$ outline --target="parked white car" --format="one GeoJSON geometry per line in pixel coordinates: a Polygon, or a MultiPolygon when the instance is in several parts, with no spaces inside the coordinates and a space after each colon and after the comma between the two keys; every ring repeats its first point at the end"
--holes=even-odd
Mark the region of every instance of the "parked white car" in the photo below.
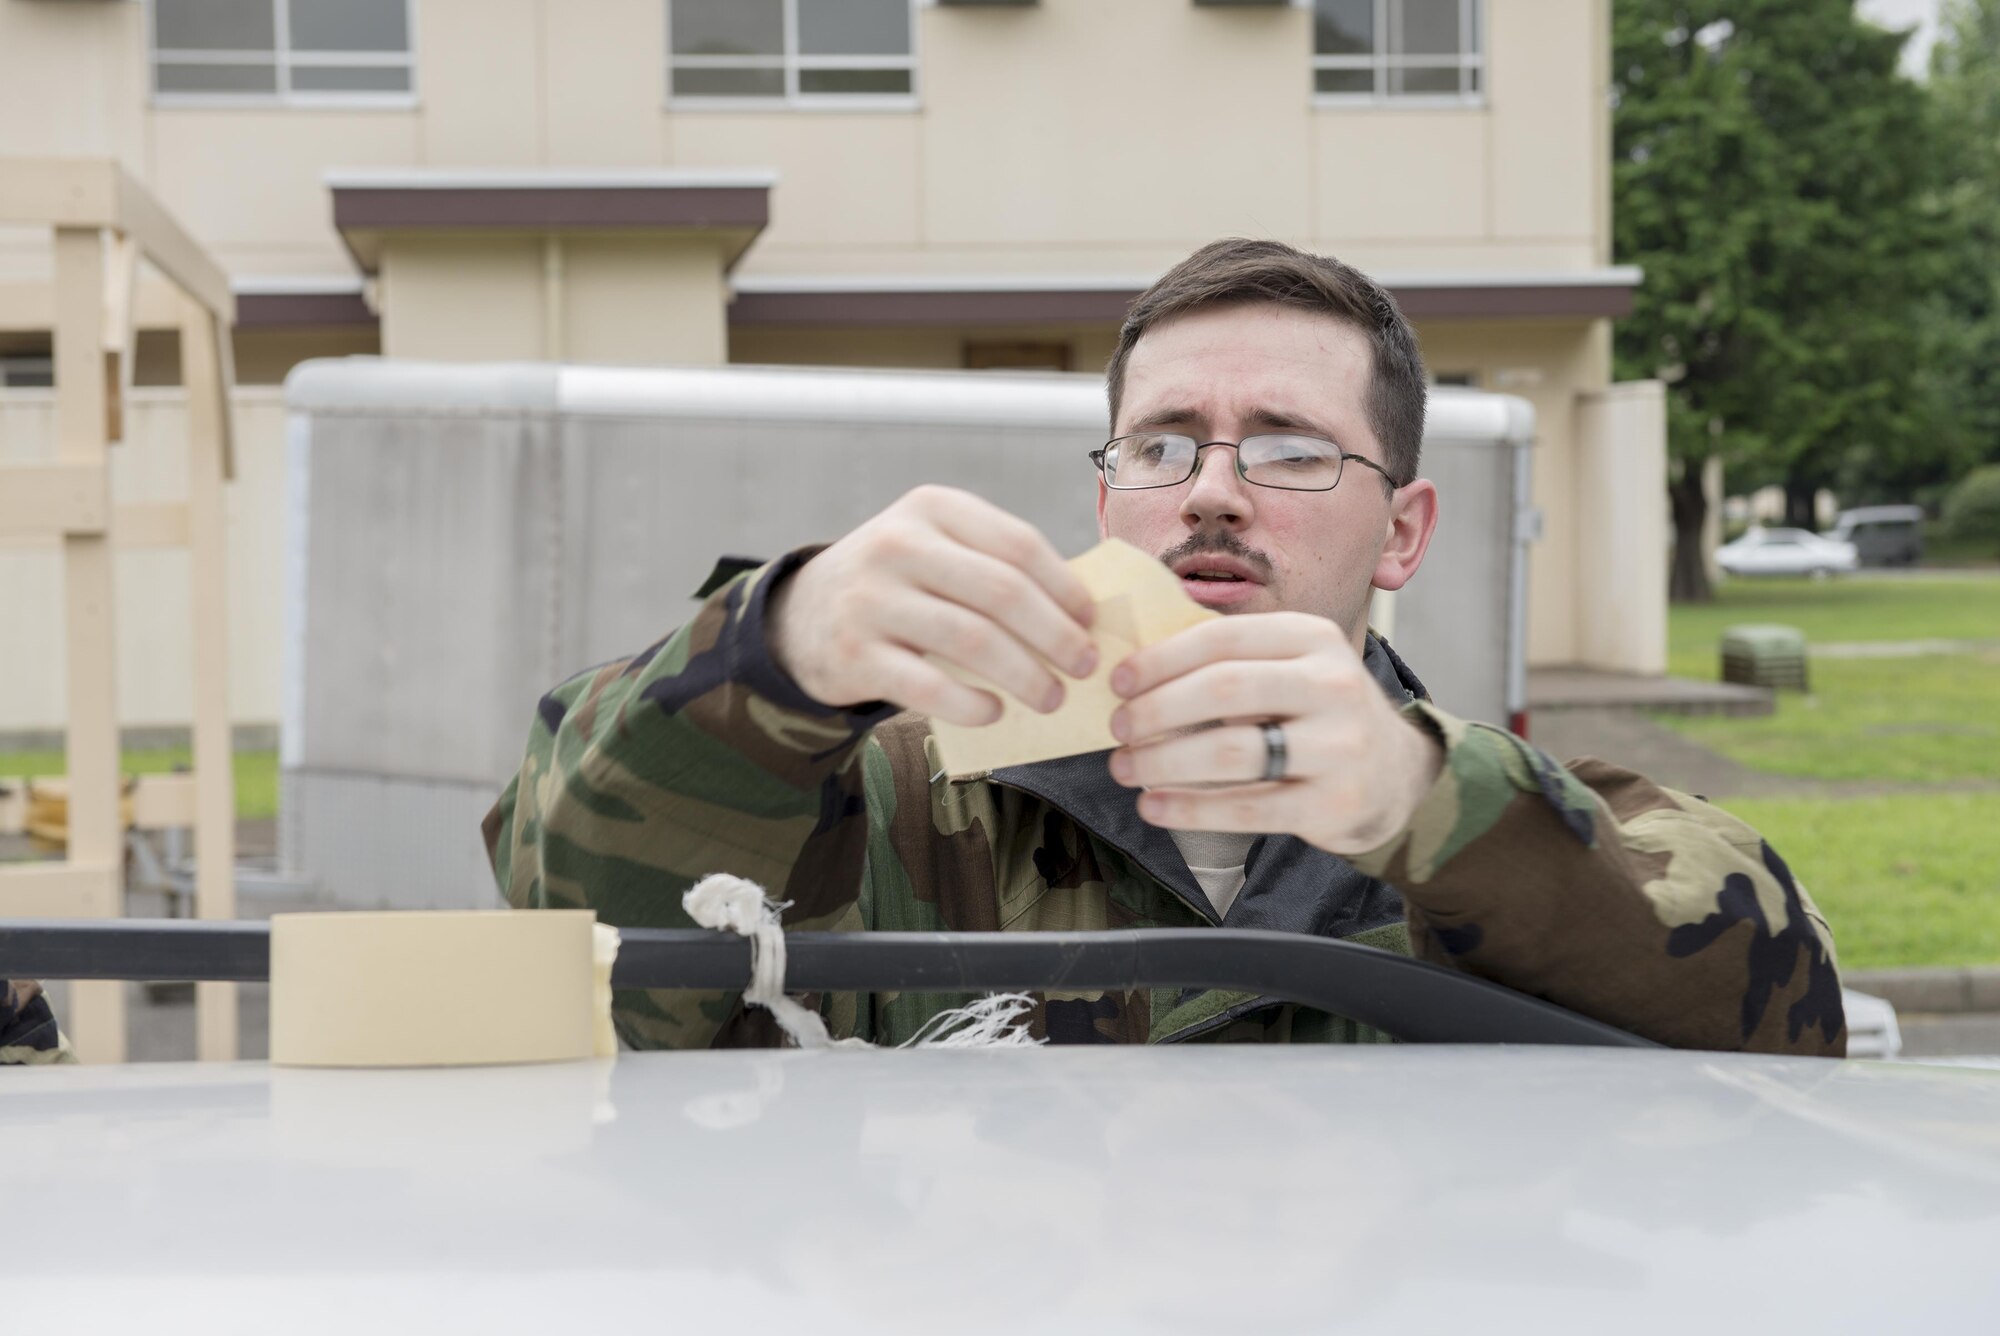
{"type": "Polygon", "coordinates": [[[1754,528],[1717,550],[1718,565],[1731,575],[1822,575],[1856,570],[1860,561],[1854,543],[1827,538],[1800,528],[1754,528]]]}

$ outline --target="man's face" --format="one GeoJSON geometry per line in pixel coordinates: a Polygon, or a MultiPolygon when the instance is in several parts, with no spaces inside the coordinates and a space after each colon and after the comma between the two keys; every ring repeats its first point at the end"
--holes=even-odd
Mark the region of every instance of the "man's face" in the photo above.
{"type": "MultiPolygon", "coordinates": [[[[1350,461],[1331,492],[1290,491],[1249,484],[1237,474],[1234,450],[1218,448],[1202,452],[1196,474],[1178,486],[1116,491],[1099,482],[1100,535],[1122,539],[1158,556],[1180,575],[1190,598],[1226,613],[1296,610],[1329,617],[1360,642],[1372,588],[1397,589],[1414,573],[1435,520],[1434,490],[1424,481],[1393,494],[1381,474],[1350,461]],[[1218,574],[1240,577],[1232,582],[1203,577],[1218,574]]],[[[1373,351],[1362,331],[1333,317],[1267,303],[1201,310],[1149,329],[1130,353],[1114,436],[1153,429],[1231,443],[1259,433],[1288,432],[1321,437],[1388,467],[1367,415],[1373,351]]]]}

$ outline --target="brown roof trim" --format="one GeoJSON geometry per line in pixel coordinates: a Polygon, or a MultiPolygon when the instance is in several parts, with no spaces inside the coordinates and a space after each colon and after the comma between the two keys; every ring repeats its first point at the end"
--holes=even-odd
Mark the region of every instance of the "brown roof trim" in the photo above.
{"type": "MultiPolygon", "coordinates": [[[[782,291],[738,292],[729,311],[731,325],[752,327],[799,326],[983,325],[1070,322],[1119,322],[1140,290],[1038,288],[1013,291],[965,290],[905,291],[782,291]]],[[[1412,318],[1623,317],[1632,311],[1632,288],[1624,283],[1540,284],[1438,287],[1402,287],[1391,289],[1405,314],[1412,318]]]]}
{"type": "MultiPolygon", "coordinates": [[[[730,324],[745,327],[981,325],[1119,322],[1139,290],[1035,289],[1007,292],[983,291],[766,292],[738,294],[728,313],[730,324]]],[[[1631,313],[1632,288],[1617,284],[1401,288],[1394,292],[1405,314],[1414,319],[1463,318],[1622,317],[1631,313]]],[[[237,328],[378,327],[379,321],[358,292],[262,292],[237,294],[237,328]]]]}
{"type": "Polygon", "coordinates": [[[272,329],[318,327],[377,327],[380,321],[358,292],[280,292],[236,293],[236,329],[272,329]]]}
{"type": "Polygon", "coordinates": [[[763,326],[1010,324],[1052,322],[1119,322],[1139,290],[1039,290],[1007,291],[925,291],[785,292],[737,293],[728,315],[731,325],[763,326]]]}
{"type": "Polygon", "coordinates": [[[1631,314],[1634,288],[1624,283],[1496,286],[1428,287],[1393,289],[1393,294],[1405,315],[1411,319],[1438,318],[1608,317],[1617,319],[1631,314]]]}
{"type": "Polygon", "coordinates": [[[769,188],[764,186],[552,187],[547,186],[463,188],[333,186],[334,224],[339,230],[446,228],[458,229],[629,228],[761,228],[769,224],[769,188]]]}

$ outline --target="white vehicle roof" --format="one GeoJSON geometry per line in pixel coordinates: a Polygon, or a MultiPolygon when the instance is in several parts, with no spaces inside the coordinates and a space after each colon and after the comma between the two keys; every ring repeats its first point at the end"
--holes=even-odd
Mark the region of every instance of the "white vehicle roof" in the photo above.
{"type": "Polygon", "coordinates": [[[1832,541],[1810,530],[1800,528],[1775,526],[1771,527],[1756,526],[1749,529],[1730,545],[1751,544],[1772,539],[1809,542],[1828,542],[1832,541]]]}
{"type": "Polygon", "coordinates": [[[1664,1051],[1429,1047],[1199,1047],[1009,1051],[660,1053],[560,1066],[400,1071],[286,1070],[258,1064],[47,1069],[8,1073],[0,1102],[9,1322],[22,1331],[359,1331],[831,1333],[1664,1332],[1994,1331],[2000,1320],[2000,1071],[1664,1051]]]}
{"type": "Polygon", "coordinates": [[[1852,508],[1838,513],[1837,524],[1891,523],[1921,522],[1924,517],[1922,506],[1900,504],[1852,508]]]}

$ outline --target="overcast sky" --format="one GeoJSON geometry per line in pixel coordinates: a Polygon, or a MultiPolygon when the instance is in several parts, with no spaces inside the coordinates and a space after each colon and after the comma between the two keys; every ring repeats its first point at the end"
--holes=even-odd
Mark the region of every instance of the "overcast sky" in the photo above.
{"type": "Polygon", "coordinates": [[[1902,68],[1914,76],[1921,77],[1928,68],[1930,50],[1936,39],[1938,13],[1942,0],[1858,0],[1857,7],[1861,14],[1884,27],[1899,29],[1917,25],[1918,31],[1904,48],[1902,68]]]}

